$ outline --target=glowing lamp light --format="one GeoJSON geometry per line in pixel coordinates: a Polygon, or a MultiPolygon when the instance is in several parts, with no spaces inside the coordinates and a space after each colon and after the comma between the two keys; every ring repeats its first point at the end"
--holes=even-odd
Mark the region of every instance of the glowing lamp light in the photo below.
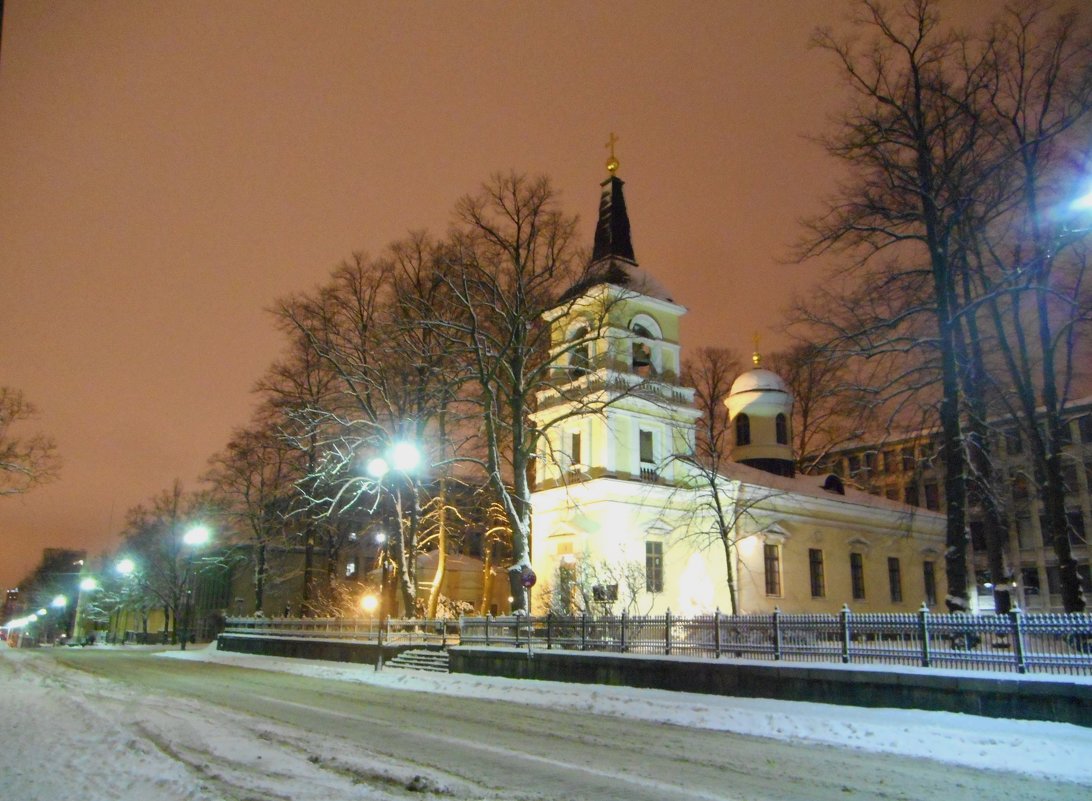
{"type": "Polygon", "coordinates": [[[79,589],[86,592],[95,590],[98,585],[94,578],[85,578],[79,582],[79,589]]]}
{"type": "Polygon", "coordinates": [[[54,597],[50,605],[59,609],[64,608],[67,604],[67,598],[63,595],[58,595],[54,597]]]}
{"type": "Polygon", "coordinates": [[[360,605],[363,610],[369,614],[374,612],[378,606],[378,599],[372,595],[366,595],[360,600],[360,605]]]}
{"type": "Polygon", "coordinates": [[[135,569],[135,564],[132,559],[125,558],[122,559],[116,564],[115,569],[120,575],[127,576],[132,574],[135,569]]]}
{"type": "Polygon", "coordinates": [[[375,479],[382,479],[389,471],[389,466],[384,458],[376,457],[368,461],[366,468],[368,474],[375,479]]]}
{"type": "Polygon", "coordinates": [[[197,546],[202,545],[208,542],[211,536],[210,531],[207,526],[201,525],[196,525],[187,530],[183,536],[183,542],[189,546],[197,546]]]}
{"type": "Polygon", "coordinates": [[[47,609],[43,607],[36,611],[39,617],[45,616],[48,612],[47,609]]]}
{"type": "Polygon", "coordinates": [[[1071,209],[1075,211],[1092,211],[1092,191],[1090,191],[1071,202],[1071,209]]]}
{"type": "Polygon", "coordinates": [[[416,468],[420,461],[420,453],[416,447],[410,443],[399,443],[394,446],[392,454],[395,469],[404,472],[410,471],[416,468]]]}

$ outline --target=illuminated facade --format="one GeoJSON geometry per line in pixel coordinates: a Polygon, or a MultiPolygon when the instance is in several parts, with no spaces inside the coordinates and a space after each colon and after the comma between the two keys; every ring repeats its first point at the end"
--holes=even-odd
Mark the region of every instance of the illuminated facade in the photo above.
{"type": "Polygon", "coordinates": [[[696,410],[693,405],[694,390],[680,384],[679,321],[686,310],[635,261],[616,160],[604,183],[590,277],[564,294],[562,306],[548,317],[560,363],[557,387],[540,394],[535,422],[547,430],[539,449],[533,507],[533,566],[541,581],[532,599],[535,611],[575,609],[644,614],[733,612],[834,612],[846,604],[856,611],[911,611],[944,603],[943,517],[843,485],[837,480],[792,474],[791,396],[777,374],[757,368],[738,377],[726,401],[736,438],[733,459],[716,477],[705,477],[687,457],[694,452],[696,410]],[[728,584],[729,565],[737,583],[735,606],[728,584]],[[724,540],[717,520],[728,524],[724,540]]]}

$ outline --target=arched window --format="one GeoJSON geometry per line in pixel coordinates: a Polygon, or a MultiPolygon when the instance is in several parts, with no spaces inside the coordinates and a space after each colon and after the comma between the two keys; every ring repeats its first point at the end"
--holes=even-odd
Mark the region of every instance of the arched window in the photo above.
{"type": "Polygon", "coordinates": [[[775,421],[776,429],[776,440],[778,444],[788,444],[788,440],[787,419],[785,414],[779,413],[776,417],[775,421]]]}
{"type": "Polygon", "coordinates": [[[736,418],[735,422],[736,436],[736,446],[749,445],[751,441],[751,436],[749,416],[744,413],[740,413],[736,418]]]}
{"type": "Polygon", "coordinates": [[[569,378],[574,380],[588,373],[590,364],[589,345],[584,341],[588,336],[589,332],[588,328],[582,326],[574,331],[569,337],[569,342],[580,342],[582,343],[573,347],[569,354],[569,378]]]}

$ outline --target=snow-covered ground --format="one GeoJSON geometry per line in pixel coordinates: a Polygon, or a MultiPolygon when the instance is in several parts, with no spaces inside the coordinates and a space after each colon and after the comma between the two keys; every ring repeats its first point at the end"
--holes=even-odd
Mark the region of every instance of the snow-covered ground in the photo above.
{"type": "MultiPolygon", "coordinates": [[[[263,780],[285,792],[286,776],[294,781],[289,797],[303,801],[346,797],[296,742],[301,734],[273,723],[186,699],[147,699],[124,686],[62,666],[53,659],[0,647],[0,694],[5,723],[0,733],[0,797],[36,801],[85,801],[89,798],[214,800],[225,797],[223,783],[264,798],[263,780]],[[235,777],[239,765],[254,764],[276,746],[277,773],[235,777]],[[210,782],[194,784],[195,764],[210,782]],[[74,695],[87,699],[83,704],[57,703],[74,695]]],[[[653,690],[389,670],[377,673],[373,667],[219,652],[214,647],[162,652],[160,658],[194,660],[428,693],[495,699],[765,737],[825,744],[871,752],[917,756],[978,769],[1013,771],[1092,786],[1092,729],[1065,724],[991,719],[951,713],[836,707],[821,704],[733,698],[653,690]]],[[[353,768],[409,781],[396,765],[372,764],[353,768]]],[[[349,759],[333,741],[322,744],[331,759],[349,759]]],[[[389,798],[365,793],[356,782],[352,798],[389,798]]]]}

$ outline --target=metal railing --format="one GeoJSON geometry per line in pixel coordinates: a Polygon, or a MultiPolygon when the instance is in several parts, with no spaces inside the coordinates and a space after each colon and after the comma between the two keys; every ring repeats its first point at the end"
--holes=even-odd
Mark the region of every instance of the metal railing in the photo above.
{"type": "Polygon", "coordinates": [[[226,619],[224,633],[257,636],[344,640],[394,645],[404,644],[446,646],[459,643],[459,621],[454,619],[403,619],[387,618],[383,620],[363,618],[297,618],[231,617],[226,619]]]}
{"type": "Polygon", "coordinates": [[[1000,671],[1092,675],[1092,614],[1026,614],[1017,609],[1005,615],[934,614],[924,607],[916,613],[855,614],[846,606],[837,614],[783,614],[733,615],[675,616],[669,611],[661,616],[515,616],[460,619],[459,634],[461,644],[656,654],[858,664],[876,664],[1000,671]]]}

